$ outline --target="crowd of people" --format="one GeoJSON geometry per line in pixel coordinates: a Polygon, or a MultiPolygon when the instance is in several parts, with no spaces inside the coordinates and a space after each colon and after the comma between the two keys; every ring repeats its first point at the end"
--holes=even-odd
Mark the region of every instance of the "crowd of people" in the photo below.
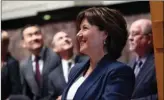
{"type": "Polygon", "coordinates": [[[74,54],[73,49],[74,45],[72,40],[67,32],[61,31],[54,34],[52,42],[51,41],[52,49],[44,45],[44,39],[42,31],[38,25],[28,25],[22,28],[22,30],[20,34],[22,39],[22,47],[28,50],[31,54],[28,58],[20,63],[14,58],[10,54],[8,50],[9,38],[7,31],[2,31],[2,37],[1,42],[2,46],[1,55],[1,99],[4,100],[158,100],[157,87],[154,59],[153,43],[152,36],[152,24],[150,20],[146,19],[139,19],[133,22],[128,31],[127,28],[127,24],[122,14],[116,10],[105,7],[92,7],[79,13],[76,20],[78,32],[76,36],[80,47],[80,54],[74,54]],[[122,51],[128,39],[129,49],[136,56],[126,64],[116,60],[121,56],[122,51]]]}

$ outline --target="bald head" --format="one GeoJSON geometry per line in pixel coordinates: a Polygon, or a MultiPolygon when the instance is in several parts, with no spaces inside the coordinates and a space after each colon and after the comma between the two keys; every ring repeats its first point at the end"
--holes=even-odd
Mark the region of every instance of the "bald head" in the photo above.
{"type": "Polygon", "coordinates": [[[8,50],[9,40],[9,36],[7,32],[6,31],[2,31],[2,35],[0,36],[2,36],[1,41],[1,48],[2,46],[1,50],[1,54],[5,54],[8,50]]]}
{"type": "Polygon", "coordinates": [[[73,48],[73,44],[72,40],[68,35],[68,34],[62,31],[58,32],[54,35],[52,42],[53,50],[56,52],[63,52],[73,48]]]}
{"type": "Polygon", "coordinates": [[[4,31],[2,31],[2,36],[1,34],[2,38],[1,37],[2,41],[1,39],[2,45],[6,46],[5,45],[8,47],[9,41],[9,37],[8,32],[4,31]]]}
{"type": "Polygon", "coordinates": [[[7,32],[6,31],[2,31],[2,36],[1,34],[2,38],[2,42],[4,40],[8,40],[9,38],[9,36],[7,32]]]}
{"type": "Polygon", "coordinates": [[[57,41],[58,39],[62,37],[60,36],[68,36],[68,34],[62,31],[58,32],[54,35],[52,43],[58,42],[57,41]]]}
{"type": "Polygon", "coordinates": [[[129,38],[128,36],[129,44],[129,50],[135,52],[140,56],[142,56],[148,52],[150,51],[150,48],[151,50],[153,46],[152,43],[152,24],[150,20],[146,19],[140,19],[136,21],[132,23],[132,24],[129,30],[129,38]]]}
{"type": "Polygon", "coordinates": [[[135,28],[138,28],[139,29],[141,33],[146,35],[147,34],[152,34],[152,25],[151,20],[147,19],[138,19],[140,20],[135,20],[137,21],[133,22],[130,28],[130,31],[135,28]]]}

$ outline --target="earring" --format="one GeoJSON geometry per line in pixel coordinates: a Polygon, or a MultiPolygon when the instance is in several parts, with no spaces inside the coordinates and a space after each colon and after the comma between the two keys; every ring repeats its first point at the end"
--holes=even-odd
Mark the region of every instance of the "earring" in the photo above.
{"type": "Polygon", "coordinates": [[[104,46],[106,44],[105,40],[104,42],[104,46]]]}

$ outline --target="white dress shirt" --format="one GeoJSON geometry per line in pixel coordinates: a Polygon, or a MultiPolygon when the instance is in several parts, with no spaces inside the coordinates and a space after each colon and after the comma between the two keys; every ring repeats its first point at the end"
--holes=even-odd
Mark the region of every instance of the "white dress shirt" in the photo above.
{"type": "Polygon", "coordinates": [[[78,89],[85,80],[87,78],[82,75],[80,75],[70,87],[67,94],[66,98],[68,98],[65,100],[73,100],[74,97],[78,89]]]}
{"type": "Polygon", "coordinates": [[[69,75],[68,67],[69,69],[68,63],[71,62],[71,69],[73,67],[75,63],[74,60],[74,59],[67,60],[63,59],[62,59],[62,66],[64,77],[66,82],[68,82],[68,73],[69,75]]]}
{"type": "MultiPolygon", "coordinates": [[[[35,55],[32,55],[32,61],[33,71],[36,72],[36,68],[35,55]]],[[[39,59],[39,68],[40,74],[42,74],[43,68],[43,60],[41,59],[39,59]]]]}

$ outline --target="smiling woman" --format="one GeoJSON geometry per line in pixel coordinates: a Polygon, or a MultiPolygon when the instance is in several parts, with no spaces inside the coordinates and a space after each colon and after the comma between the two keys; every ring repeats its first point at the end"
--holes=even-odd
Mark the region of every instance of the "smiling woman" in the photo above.
{"type": "Polygon", "coordinates": [[[102,100],[130,100],[134,86],[134,81],[135,79],[134,74],[131,68],[124,64],[120,62],[116,61],[116,59],[120,57],[122,50],[124,47],[126,43],[127,37],[127,29],[126,22],[122,15],[117,11],[106,7],[99,7],[97,8],[90,8],[79,13],[77,17],[77,24],[79,31],[77,35],[77,38],[80,44],[80,52],[85,54],[89,56],[91,58],[87,61],[82,63],[76,64],[74,68],[71,70],[68,85],[64,92],[62,96],[62,100],[102,100]]]}

